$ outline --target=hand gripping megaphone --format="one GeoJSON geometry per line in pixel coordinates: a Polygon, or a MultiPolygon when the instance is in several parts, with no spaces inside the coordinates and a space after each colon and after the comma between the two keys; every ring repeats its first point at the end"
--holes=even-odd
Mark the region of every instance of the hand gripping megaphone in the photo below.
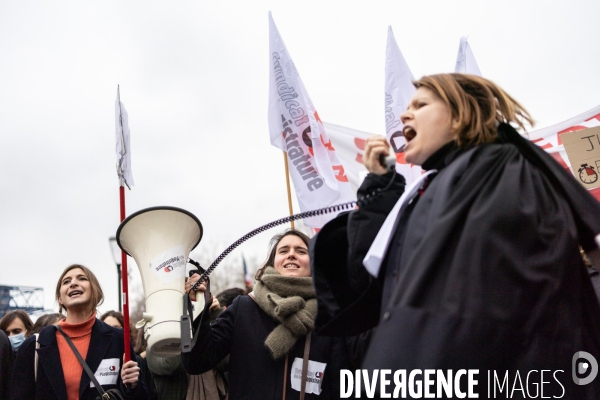
{"type": "MultiPolygon", "coordinates": [[[[149,351],[155,355],[165,357],[177,355],[181,350],[181,318],[184,311],[183,302],[185,291],[186,266],[189,254],[199,243],[203,233],[203,228],[197,217],[185,210],[173,207],[161,206],[141,210],[131,215],[120,224],[116,233],[117,242],[122,250],[135,259],[141,275],[147,311],[143,313],[143,320],[135,324],[139,329],[143,328],[149,351]]],[[[199,295],[193,307],[197,314],[204,309],[204,296],[199,295]]]]}

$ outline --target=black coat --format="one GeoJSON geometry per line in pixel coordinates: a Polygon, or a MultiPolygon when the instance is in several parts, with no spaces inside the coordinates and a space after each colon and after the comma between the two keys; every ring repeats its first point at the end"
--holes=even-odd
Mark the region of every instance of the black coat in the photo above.
{"type": "MultiPolygon", "coordinates": [[[[215,323],[211,326],[207,318],[198,317],[194,323],[200,329],[197,341],[190,353],[181,353],[186,371],[191,374],[199,374],[214,368],[229,353],[229,389],[228,396],[229,400],[244,399],[280,399],[282,395],[285,357],[275,361],[264,343],[267,337],[278,324],[273,318],[268,315],[248,296],[239,296],[217,319],[215,323]]],[[[339,398],[340,369],[349,367],[346,347],[343,339],[312,334],[309,360],[327,364],[322,383],[322,391],[320,395],[306,394],[305,399],[334,399],[339,398]]],[[[299,399],[299,392],[291,388],[290,369],[295,358],[303,358],[305,340],[301,337],[288,354],[287,390],[287,400],[299,399]]]]}
{"type": "Polygon", "coordinates": [[[467,151],[447,146],[432,156],[435,168],[440,170],[422,196],[414,201],[399,218],[378,279],[370,278],[360,287],[356,281],[357,267],[367,250],[358,255],[356,249],[368,249],[382,221],[376,217],[369,228],[369,216],[361,211],[342,217],[324,228],[310,245],[320,312],[317,328],[330,334],[344,334],[355,311],[354,322],[363,322],[362,330],[373,326],[373,318],[364,318],[365,306],[360,300],[368,299],[371,308],[380,309],[379,322],[363,365],[367,369],[453,369],[480,369],[480,397],[486,397],[487,371],[512,372],[508,379],[512,388],[517,369],[522,378],[531,370],[562,370],[558,377],[563,388],[551,377],[543,396],[562,395],[570,399],[600,399],[600,376],[586,386],[575,385],[571,376],[573,355],[584,350],[600,361],[600,308],[578,249],[594,249],[593,237],[600,232],[600,204],[549,156],[502,125],[498,143],[479,146],[467,151]],[[337,266],[319,260],[337,241],[351,256],[337,266]],[[342,297],[338,284],[330,279],[337,274],[350,285],[358,301],[342,297]],[[359,225],[362,234],[355,234],[359,225]]]}
{"type": "Polygon", "coordinates": [[[9,394],[11,378],[12,374],[13,362],[14,357],[13,356],[12,346],[7,336],[4,331],[0,330],[0,399],[8,399],[8,394],[9,394]]]}
{"type": "MultiPolygon", "coordinates": [[[[11,400],[67,400],[67,395],[63,372],[56,336],[56,326],[51,325],[42,329],[39,335],[37,382],[35,378],[34,369],[34,355],[36,345],[35,336],[31,336],[20,346],[15,363],[11,388],[11,400]]],[[[94,373],[103,359],[118,359],[122,368],[124,351],[123,342],[123,330],[111,327],[98,319],[96,319],[92,329],[89,347],[85,361],[94,373]]],[[[142,400],[148,398],[147,392],[143,382],[139,380],[135,389],[131,392],[125,392],[119,371],[117,385],[102,385],[105,390],[117,388],[129,398],[142,400]]],[[[90,379],[84,369],[81,376],[80,391],[80,400],[95,400],[99,396],[98,389],[90,387],[90,379]]],[[[130,354],[135,355],[132,345],[130,354]]]]}

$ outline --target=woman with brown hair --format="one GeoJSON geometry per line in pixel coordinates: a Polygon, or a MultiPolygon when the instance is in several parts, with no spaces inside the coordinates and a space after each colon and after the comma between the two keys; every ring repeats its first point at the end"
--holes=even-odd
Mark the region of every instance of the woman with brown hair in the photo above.
{"type": "Polygon", "coordinates": [[[65,317],[59,313],[48,313],[50,314],[45,314],[37,318],[36,322],[35,322],[32,330],[32,334],[40,332],[45,326],[57,324],[61,320],[65,317]]]}
{"type": "MultiPolygon", "coordinates": [[[[309,238],[297,230],[289,230],[272,238],[268,259],[256,275],[257,282],[251,295],[238,296],[228,308],[219,316],[214,324],[210,325],[209,300],[202,315],[194,321],[197,341],[190,353],[181,353],[186,372],[193,374],[199,374],[214,368],[229,353],[229,399],[339,399],[340,368],[348,368],[346,347],[343,339],[317,336],[312,332],[317,308],[314,289],[312,283],[308,249],[309,238]]],[[[193,275],[186,284],[186,290],[199,279],[199,275],[193,275]]],[[[205,292],[206,286],[201,284],[199,290],[205,292]]]]}
{"type": "Polygon", "coordinates": [[[25,340],[28,337],[33,333],[33,323],[27,313],[22,310],[13,310],[5,314],[0,321],[0,330],[4,331],[10,340],[13,350],[16,352],[21,345],[25,340]]]}
{"type": "MultiPolygon", "coordinates": [[[[110,310],[101,315],[100,320],[111,326],[119,329],[123,329],[123,316],[121,312],[113,310],[110,310]]],[[[134,337],[133,334],[132,337],[134,337]]]]}
{"type": "Polygon", "coordinates": [[[533,121],[525,109],[497,85],[482,77],[460,74],[442,74],[423,77],[414,83],[417,89],[403,116],[404,159],[425,169],[423,179],[404,191],[404,180],[380,165],[380,158],[389,154],[389,144],[382,136],[368,139],[365,146],[364,163],[370,173],[359,190],[359,197],[367,198],[355,212],[339,217],[325,226],[313,240],[311,253],[319,302],[318,331],[329,334],[354,334],[377,326],[362,367],[368,369],[456,371],[463,369],[478,370],[478,391],[483,398],[494,383],[487,371],[496,371],[501,382],[506,375],[512,391],[514,382],[529,382],[516,393],[534,393],[534,383],[544,381],[543,395],[570,398],[600,398],[600,378],[586,385],[574,382],[570,372],[582,361],[572,358],[582,350],[600,361],[600,309],[579,252],[580,245],[598,261],[598,249],[593,239],[600,233],[600,204],[546,153],[521,136],[514,127],[523,129],[533,121]],[[541,370],[553,371],[540,376],[541,370]]]}
{"type": "Polygon", "coordinates": [[[100,386],[105,390],[118,390],[124,398],[139,399],[147,398],[146,387],[138,381],[139,369],[135,361],[124,362],[124,350],[123,331],[109,326],[96,318],[97,306],[103,302],[103,293],[99,283],[92,271],[83,265],[73,264],[65,269],[58,280],[55,294],[59,307],[59,312],[66,311],[66,317],[56,325],[50,325],[42,329],[37,339],[33,336],[26,340],[16,358],[11,388],[11,399],[15,400],[24,399],[94,399],[99,397],[98,390],[84,369],[71,345],[73,345],[91,370],[100,386]]]}

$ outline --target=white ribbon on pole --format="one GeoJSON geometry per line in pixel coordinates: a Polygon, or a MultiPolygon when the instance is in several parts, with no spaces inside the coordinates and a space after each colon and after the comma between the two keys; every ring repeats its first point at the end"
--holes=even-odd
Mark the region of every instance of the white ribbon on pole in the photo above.
{"type": "Polygon", "coordinates": [[[117,96],[115,104],[115,115],[116,137],[116,154],[117,162],[116,164],[119,181],[120,186],[126,186],[130,189],[134,184],[131,168],[130,134],[128,123],[128,115],[123,104],[120,102],[120,90],[118,85],[117,96]]]}

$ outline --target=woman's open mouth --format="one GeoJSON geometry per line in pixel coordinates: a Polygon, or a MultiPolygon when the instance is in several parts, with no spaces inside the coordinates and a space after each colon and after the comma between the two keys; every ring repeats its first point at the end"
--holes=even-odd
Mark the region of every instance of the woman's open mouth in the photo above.
{"type": "Polygon", "coordinates": [[[405,126],[403,129],[403,135],[408,143],[409,142],[417,135],[416,131],[410,126],[405,126]]]}

